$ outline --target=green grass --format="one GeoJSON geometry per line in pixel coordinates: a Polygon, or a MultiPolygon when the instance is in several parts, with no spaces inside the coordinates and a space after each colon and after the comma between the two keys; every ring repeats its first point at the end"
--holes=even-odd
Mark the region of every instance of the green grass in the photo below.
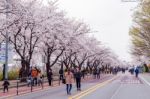
{"type": "Polygon", "coordinates": [[[0,81],[1,81],[3,76],[2,72],[0,72],[0,81]]]}
{"type": "MultiPolygon", "coordinates": [[[[16,80],[18,76],[18,74],[17,70],[12,70],[8,72],[8,79],[11,80],[16,80]]],[[[2,81],[3,75],[2,71],[1,73],[0,71],[0,81],[2,81]]]]}

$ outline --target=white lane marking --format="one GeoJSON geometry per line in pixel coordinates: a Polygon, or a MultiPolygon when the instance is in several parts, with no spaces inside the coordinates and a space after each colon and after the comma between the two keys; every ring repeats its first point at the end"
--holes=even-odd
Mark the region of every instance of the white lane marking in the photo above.
{"type": "Polygon", "coordinates": [[[115,92],[110,99],[113,99],[118,93],[122,86],[122,83],[115,92]]]}
{"type": "Polygon", "coordinates": [[[141,76],[140,75],[140,79],[142,79],[146,84],[150,86],[150,84],[146,79],[141,76]]]}

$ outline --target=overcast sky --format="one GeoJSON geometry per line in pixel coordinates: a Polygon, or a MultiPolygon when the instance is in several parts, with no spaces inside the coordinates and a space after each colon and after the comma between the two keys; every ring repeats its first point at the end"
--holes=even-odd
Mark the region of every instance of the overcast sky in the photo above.
{"type": "Polygon", "coordinates": [[[137,3],[135,2],[121,2],[121,0],[59,0],[58,5],[59,3],[59,8],[66,11],[68,16],[70,17],[74,17],[78,19],[84,20],[87,24],[89,24],[93,31],[98,31],[98,32],[93,34],[97,39],[101,41],[113,50],[121,59],[126,60],[131,60],[131,58],[129,54],[130,50],[130,41],[128,33],[130,27],[132,23],[132,17],[133,9],[136,7],[137,3]]]}

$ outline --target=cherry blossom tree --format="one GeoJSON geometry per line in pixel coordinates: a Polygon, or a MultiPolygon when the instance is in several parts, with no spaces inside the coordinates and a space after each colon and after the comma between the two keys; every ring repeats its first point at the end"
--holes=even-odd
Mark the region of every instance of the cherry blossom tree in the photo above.
{"type": "Polygon", "coordinates": [[[43,25],[41,23],[43,20],[41,12],[42,12],[39,3],[34,0],[33,1],[25,2],[21,0],[20,1],[16,0],[10,0],[9,3],[7,10],[5,9],[4,9],[0,12],[3,13],[5,15],[7,12],[7,17],[6,21],[3,25],[0,30],[2,36],[6,38],[5,31],[6,29],[8,33],[9,31],[9,41],[14,47],[16,53],[20,56],[21,60],[21,64],[22,66],[20,72],[20,76],[22,77],[26,77],[29,73],[30,63],[32,59],[32,57],[35,51],[38,46],[39,41],[40,43],[40,39],[41,35],[46,31],[43,31],[39,28],[43,25]]]}

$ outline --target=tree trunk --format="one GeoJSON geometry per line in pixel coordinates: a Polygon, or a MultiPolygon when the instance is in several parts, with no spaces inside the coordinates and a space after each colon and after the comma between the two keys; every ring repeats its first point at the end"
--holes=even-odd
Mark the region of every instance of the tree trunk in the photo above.
{"type": "Polygon", "coordinates": [[[50,71],[50,65],[48,61],[46,64],[46,72],[48,78],[49,69],[50,71]]]}
{"type": "Polygon", "coordinates": [[[27,78],[29,74],[30,66],[29,62],[25,61],[27,60],[22,59],[21,62],[21,66],[22,66],[19,72],[19,78],[21,78],[21,82],[22,82],[26,81],[26,77],[27,78]]]}

